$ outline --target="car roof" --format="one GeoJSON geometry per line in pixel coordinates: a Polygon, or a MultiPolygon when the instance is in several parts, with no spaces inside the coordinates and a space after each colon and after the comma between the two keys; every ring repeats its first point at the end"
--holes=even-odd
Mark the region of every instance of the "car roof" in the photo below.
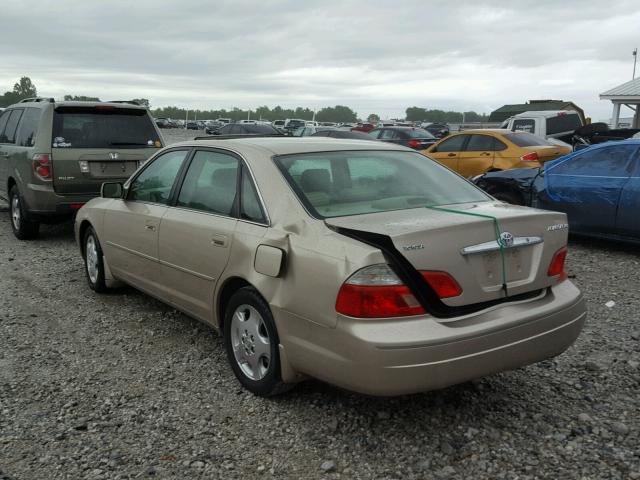
{"type": "MultiPolygon", "coordinates": [[[[489,133],[498,134],[518,134],[531,133],[519,130],[502,129],[496,128],[492,129],[488,128],[486,129],[472,129],[460,131],[454,133],[451,135],[466,134],[485,134],[489,133]]],[[[448,138],[447,136],[443,138],[448,138]]]]}
{"type": "Polygon", "coordinates": [[[415,152],[414,150],[395,144],[377,141],[373,139],[369,142],[361,140],[347,139],[339,139],[328,137],[268,137],[256,136],[255,138],[247,137],[235,139],[207,139],[183,142],[171,145],[171,147],[187,146],[192,147],[210,147],[221,148],[235,151],[239,153],[260,150],[269,156],[274,155],[300,154],[307,153],[352,150],[399,150],[415,152]]]}

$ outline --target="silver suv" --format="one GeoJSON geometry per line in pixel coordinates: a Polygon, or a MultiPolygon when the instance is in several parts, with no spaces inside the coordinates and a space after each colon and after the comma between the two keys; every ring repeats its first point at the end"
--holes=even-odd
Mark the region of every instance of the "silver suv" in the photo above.
{"type": "Polygon", "coordinates": [[[101,184],[106,181],[124,181],[143,163],[164,144],[162,137],[147,109],[136,104],[123,102],[57,102],[51,98],[30,98],[9,107],[0,114],[0,197],[8,201],[12,228],[16,237],[22,240],[37,237],[40,223],[55,223],[72,218],[76,211],[90,199],[99,196],[101,184]]]}

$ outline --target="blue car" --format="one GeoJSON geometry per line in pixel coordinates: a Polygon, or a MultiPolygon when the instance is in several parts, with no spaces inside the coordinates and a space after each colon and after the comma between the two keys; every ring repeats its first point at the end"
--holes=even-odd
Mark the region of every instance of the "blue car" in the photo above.
{"type": "Polygon", "coordinates": [[[541,168],[529,168],[487,173],[474,179],[478,186],[496,198],[511,203],[567,213],[571,233],[636,242],[640,242],[640,139],[630,139],[599,144],[580,150],[546,163],[541,168]]]}

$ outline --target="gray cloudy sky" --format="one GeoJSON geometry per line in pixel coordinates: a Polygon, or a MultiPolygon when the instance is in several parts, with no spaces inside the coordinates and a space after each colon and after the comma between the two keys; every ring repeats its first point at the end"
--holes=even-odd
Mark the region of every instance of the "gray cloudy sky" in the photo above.
{"type": "Polygon", "coordinates": [[[407,106],[488,112],[506,103],[517,103],[534,98],[572,99],[597,120],[610,116],[610,103],[597,99],[600,92],[632,79],[632,49],[640,45],[640,5],[638,0],[603,0],[429,1],[234,0],[226,1],[182,0],[72,1],[2,0],[0,10],[3,40],[0,44],[0,91],[8,90],[22,74],[31,77],[41,95],[59,97],[65,94],[90,95],[104,99],[148,97],[154,106],[178,105],[192,108],[251,107],[269,105],[320,107],[338,104],[350,105],[363,117],[373,112],[385,117],[401,116],[407,106]]]}

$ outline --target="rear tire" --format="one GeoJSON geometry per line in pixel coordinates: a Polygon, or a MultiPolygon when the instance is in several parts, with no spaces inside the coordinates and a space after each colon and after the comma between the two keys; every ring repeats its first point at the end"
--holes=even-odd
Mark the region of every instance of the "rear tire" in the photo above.
{"type": "Polygon", "coordinates": [[[515,205],[524,205],[524,203],[519,195],[512,192],[506,191],[499,191],[491,194],[492,196],[497,199],[504,202],[515,205]]]}
{"type": "Polygon", "coordinates": [[[282,382],[279,352],[279,339],[274,320],[267,303],[253,287],[243,287],[233,294],[227,305],[224,316],[224,342],[228,360],[235,375],[244,388],[259,396],[272,396],[289,390],[292,386],[282,382]]]}
{"type": "Polygon", "coordinates": [[[89,286],[93,290],[97,293],[104,293],[109,290],[105,282],[105,276],[103,254],[97,235],[92,227],[88,227],[85,233],[83,241],[83,249],[85,265],[85,272],[89,286]]]}
{"type": "Polygon", "coordinates": [[[29,219],[27,214],[24,202],[21,196],[17,185],[13,185],[10,190],[9,195],[9,215],[13,233],[20,240],[28,240],[36,238],[39,232],[39,222],[36,222],[29,219]]]}

